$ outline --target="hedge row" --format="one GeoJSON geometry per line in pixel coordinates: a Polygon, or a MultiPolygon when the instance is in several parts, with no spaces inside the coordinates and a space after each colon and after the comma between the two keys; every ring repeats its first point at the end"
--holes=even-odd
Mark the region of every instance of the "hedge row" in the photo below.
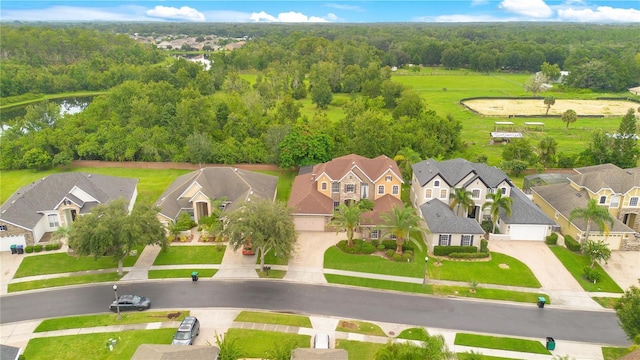
{"type": "Polygon", "coordinates": [[[371,254],[375,252],[376,248],[372,243],[365,241],[361,239],[353,239],[353,246],[348,246],[348,240],[343,240],[337,243],[337,247],[346,253],[353,254],[371,254]]]}
{"type": "MultiPolygon", "coordinates": [[[[383,240],[380,244],[384,245],[385,249],[393,249],[395,250],[397,245],[395,240],[383,240]]],[[[414,251],[415,249],[413,245],[409,243],[405,243],[402,247],[403,251],[405,251],[409,250],[414,251]]]]}
{"type": "Polygon", "coordinates": [[[564,238],[565,245],[567,248],[568,249],[575,252],[579,252],[581,249],[581,247],[579,243],[569,235],[565,235],[564,238]]]}
{"type": "Polygon", "coordinates": [[[548,236],[546,237],[545,242],[546,244],[551,245],[555,245],[557,244],[558,236],[556,232],[552,233],[548,236]]]}
{"type": "Polygon", "coordinates": [[[47,251],[57,250],[60,249],[61,245],[60,243],[50,243],[52,244],[45,244],[44,248],[42,244],[33,245],[29,245],[24,248],[25,253],[41,252],[43,249],[47,251]]]}
{"type": "Polygon", "coordinates": [[[484,239],[481,239],[481,241],[480,252],[485,253],[489,253],[488,246],[488,240],[484,239]]]}
{"type": "Polygon", "coordinates": [[[477,253],[478,251],[477,246],[434,246],[433,252],[435,256],[447,256],[453,253],[477,253]]]}
{"type": "Polygon", "coordinates": [[[467,253],[453,252],[455,253],[450,253],[448,256],[451,258],[466,259],[485,258],[490,256],[489,252],[485,252],[467,253]]]}

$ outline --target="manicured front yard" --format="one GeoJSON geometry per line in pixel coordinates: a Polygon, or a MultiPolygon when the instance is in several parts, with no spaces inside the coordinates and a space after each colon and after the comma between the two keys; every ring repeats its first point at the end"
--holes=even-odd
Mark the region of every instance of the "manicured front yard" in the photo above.
{"type": "MultiPolygon", "coordinates": [[[[92,256],[72,256],[62,252],[58,253],[26,256],[22,261],[18,269],[14,278],[18,278],[31,276],[52,274],[104,269],[117,268],[117,264],[112,257],[100,257],[96,259],[92,256]]],[[[143,249],[143,247],[136,247],[137,255],[133,256],[128,256],[123,263],[123,267],[129,267],[134,265],[143,249]]]]}
{"type": "Polygon", "coordinates": [[[198,272],[199,278],[210,278],[214,276],[217,271],[216,269],[171,269],[167,270],[148,270],[148,278],[151,279],[176,278],[180,278],[191,279],[191,272],[198,272]]]}
{"type": "MultiPolygon", "coordinates": [[[[428,275],[430,279],[459,281],[468,282],[473,279],[478,283],[495,284],[539,288],[540,284],[528,267],[516,259],[500,253],[492,253],[491,261],[455,261],[445,260],[439,265],[432,259],[428,263],[428,275]]],[[[423,261],[425,254],[417,251],[414,259],[421,260],[408,263],[404,262],[394,262],[375,255],[358,255],[346,254],[336,247],[331,247],[325,252],[324,261],[325,268],[371,273],[420,278],[424,277],[425,265],[423,261]]]]}
{"type": "Polygon", "coordinates": [[[277,347],[290,342],[296,344],[295,348],[309,348],[311,344],[311,337],[307,335],[294,334],[277,332],[239,329],[232,328],[228,330],[224,338],[227,341],[235,342],[236,346],[241,349],[242,357],[247,358],[256,358],[261,359],[267,356],[267,352],[272,351],[277,347]]]}
{"type": "Polygon", "coordinates": [[[587,256],[573,252],[562,246],[549,246],[552,251],[565,267],[579,283],[585,291],[592,292],[599,292],[622,293],[623,291],[607,273],[596,263],[595,267],[602,275],[602,276],[599,282],[594,284],[593,282],[586,280],[582,277],[584,267],[589,266],[590,264],[590,260],[587,256]]]}
{"type": "Polygon", "coordinates": [[[615,360],[619,359],[628,354],[632,351],[630,348],[612,347],[602,347],[601,350],[602,350],[603,358],[605,360],[615,360]]]}
{"type": "Polygon", "coordinates": [[[457,333],[454,341],[455,345],[458,345],[483,348],[505,350],[549,355],[551,354],[542,343],[538,341],[504,337],[500,337],[480,335],[461,333],[457,333]]]}
{"type": "Polygon", "coordinates": [[[167,251],[161,251],[156,258],[153,265],[170,265],[193,264],[220,264],[224,255],[226,247],[225,245],[208,245],[204,246],[170,246],[167,251]]]}
{"type": "Polygon", "coordinates": [[[121,320],[117,320],[117,314],[88,315],[46,319],[40,323],[34,332],[42,332],[67,329],[71,329],[91,327],[128,324],[173,321],[179,322],[191,313],[189,311],[147,311],[143,312],[125,312],[121,314],[122,316],[121,320]]]}
{"type": "MultiPolygon", "coordinates": [[[[108,272],[110,273],[83,275],[70,276],[39,280],[9,284],[8,289],[8,293],[23,291],[63,286],[107,282],[114,282],[119,280],[123,277],[117,274],[117,272],[108,272]]],[[[125,271],[122,276],[126,275],[125,271]]]]}
{"type": "Polygon", "coordinates": [[[419,328],[411,328],[403,330],[400,334],[398,334],[397,338],[401,339],[414,340],[426,341],[428,336],[428,335],[425,329],[421,327],[417,327],[419,328]]]}
{"type": "Polygon", "coordinates": [[[341,320],[336,328],[336,331],[339,331],[351,333],[357,333],[367,335],[386,337],[385,332],[377,325],[372,323],[360,321],[345,320],[341,320]]]}
{"type": "Polygon", "coordinates": [[[377,351],[384,347],[384,344],[364,342],[359,341],[347,340],[340,339],[336,340],[336,344],[335,348],[347,350],[349,360],[369,360],[374,359],[377,351]]]}
{"type": "Polygon", "coordinates": [[[475,293],[470,292],[468,287],[448,286],[427,284],[425,287],[420,284],[398,282],[383,280],[371,279],[351,277],[339,275],[325,274],[325,278],[330,283],[381,289],[444,296],[456,296],[485,299],[508,301],[523,302],[535,304],[539,296],[546,296],[548,305],[552,301],[546,294],[540,293],[534,293],[520,292],[497,289],[477,288],[475,293]]]}
{"type": "Polygon", "coordinates": [[[53,337],[35,338],[30,340],[24,352],[25,359],[32,360],[49,360],[53,358],[69,360],[113,360],[130,359],[141,344],[170,344],[176,329],[171,328],[154,330],[138,330],[104,333],[99,333],[53,337]],[[107,340],[114,338],[117,342],[112,351],[106,346],[107,340]]]}
{"type": "Polygon", "coordinates": [[[250,322],[272,324],[292,326],[300,327],[313,328],[309,318],[306,316],[295,315],[291,314],[271,313],[264,312],[242,311],[235,319],[236,322],[250,322]]]}

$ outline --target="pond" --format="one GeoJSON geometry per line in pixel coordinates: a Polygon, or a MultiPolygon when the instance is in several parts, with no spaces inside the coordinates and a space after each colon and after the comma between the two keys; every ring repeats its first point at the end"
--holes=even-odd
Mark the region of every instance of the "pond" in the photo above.
{"type": "Polygon", "coordinates": [[[41,103],[47,101],[60,105],[60,115],[69,114],[74,114],[83,111],[93,100],[93,96],[86,96],[84,97],[70,97],[47,100],[43,100],[40,102],[36,102],[28,104],[15,106],[0,110],[0,123],[2,128],[6,128],[7,124],[11,124],[17,117],[23,117],[26,113],[26,107],[30,105],[36,105],[41,103]]]}

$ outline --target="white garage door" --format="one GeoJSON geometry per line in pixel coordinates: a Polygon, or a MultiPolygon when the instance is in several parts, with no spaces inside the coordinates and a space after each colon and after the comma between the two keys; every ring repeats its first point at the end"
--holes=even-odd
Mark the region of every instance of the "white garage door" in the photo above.
{"type": "Polygon", "coordinates": [[[546,236],[547,226],[545,225],[510,225],[510,239],[513,240],[541,241],[544,241],[546,236]]]}
{"type": "Polygon", "coordinates": [[[26,241],[24,235],[16,235],[18,236],[1,237],[0,240],[0,251],[10,251],[10,248],[12,244],[26,246],[26,241]]]}
{"type": "Polygon", "coordinates": [[[325,218],[322,216],[301,216],[297,215],[293,218],[296,231],[325,231],[325,218]]]}

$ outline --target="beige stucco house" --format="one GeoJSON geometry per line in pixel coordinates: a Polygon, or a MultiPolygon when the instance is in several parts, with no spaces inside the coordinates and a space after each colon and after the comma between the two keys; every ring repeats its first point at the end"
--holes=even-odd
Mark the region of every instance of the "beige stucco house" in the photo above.
{"type": "Polygon", "coordinates": [[[128,203],[129,212],[133,207],[137,196],[137,179],[91,174],[77,172],[52,174],[19,189],[0,207],[0,251],[8,251],[11,245],[31,245],[49,240],[49,235],[60,227],[68,227],[76,217],[89,213],[97,204],[106,204],[119,198],[124,198],[128,203]]]}
{"type": "Polygon", "coordinates": [[[563,234],[571,236],[580,241],[586,237],[586,222],[582,219],[576,219],[569,221],[571,211],[576,208],[585,208],[590,199],[596,200],[600,206],[607,208],[614,219],[614,225],[607,234],[594,224],[589,235],[590,239],[606,241],[611,249],[618,250],[640,250],[640,242],[637,237],[640,226],[640,168],[622,169],[612,164],[599,165],[574,169],[577,175],[567,176],[568,183],[533,187],[532,191],[533,199],[547,215],[554,219],[561,228],[563,234]]]}
{"type": "Polygon", "coordinates": [[[215,200],[225,200],[222,204],[223,210],[231,210],[245,202],[260,198],[272,200],[276,199],[278,177],[230,167],[206,167],[178,177],[167,189],[156,203],[160,210],[157,218],[165,225],[177,219],[180,213],[185,212],[191,215],[192,219],[196,222],[201,218],[212,214],[212,205],[215,200]]]}
{"type": "MultiPolygon", "coordinates": [[[[288,206],[293,209],[293,217],[296,230],[301,231],[328,231],[327,226],[339,204],[368,199],[374,202],[374,213],[364,214],[363,219],[364,226],[370,229],[374,227],[379,217],[375,212],[391,209],[394,204],[401,205],[401,189],[403,182],[400,171],[395,161],[383,155],[372,159],[353,154],[339,157],[328,162],[301,168],[294,181],[288,206]]],[[[368,238],[369,230],[362,237],[368,238]]]]}

